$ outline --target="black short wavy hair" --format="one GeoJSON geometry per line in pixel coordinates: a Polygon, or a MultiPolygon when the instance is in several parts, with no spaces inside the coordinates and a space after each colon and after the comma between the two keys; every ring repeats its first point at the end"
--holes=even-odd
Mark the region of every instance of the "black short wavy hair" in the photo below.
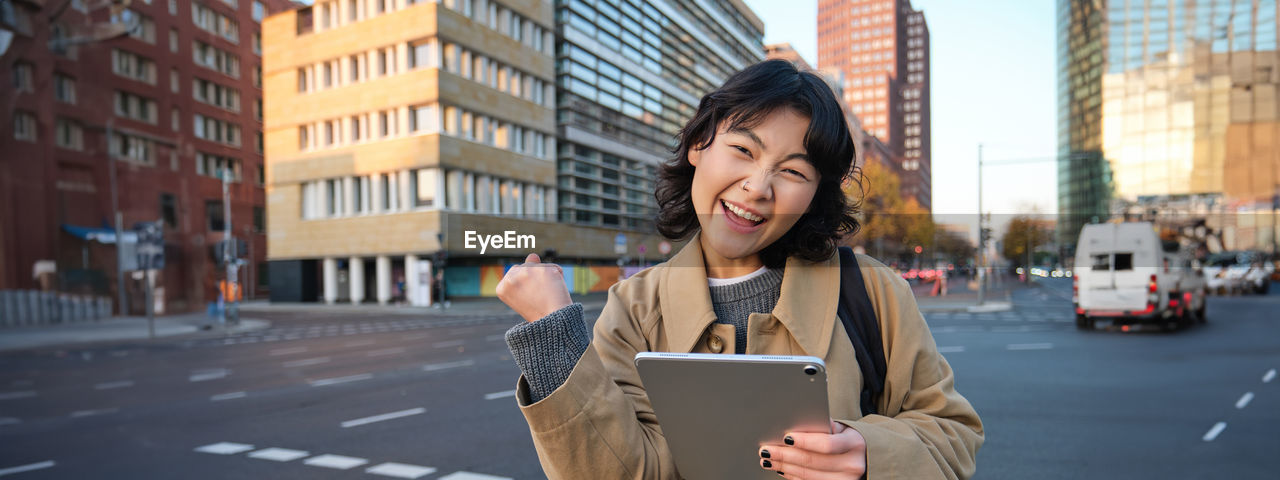
{"type": "Polygon", "coordinates": [[[845,197],[842,186],[847,179],[859,183],[859,170],[854,167],[855,147],[842,108],[827,83],[814,73],[797,69],[792,63],[782,60],[767,60],[748,67],[734,74],[718,89],[702,97],[695,116],[677,133],[678,143],[673,152],[674,156],[660,167],[655,193],[659,210],[656,221],[658,232],[669,239],[683,240],[700,230],[700,225],[691,199],[691,189],[695,168],[688,160],[688,151],[709,148],[722,124],[730,128],[752,128],[778,109],[788,109],[811,120],[803,141],[809,161],[820,172],[819,186],[809,209],[790,230],[760,253],[763,263],[772,268],[780,267],[790,255],[812,261],[821,261],[830,258],[842,237],[856,232],[860,225],[855,217],[858,205],[845,197]]]}

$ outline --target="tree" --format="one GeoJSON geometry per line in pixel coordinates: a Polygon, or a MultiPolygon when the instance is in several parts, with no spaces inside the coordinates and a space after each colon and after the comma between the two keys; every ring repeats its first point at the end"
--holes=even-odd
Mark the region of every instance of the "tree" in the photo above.
{"type": "Polygon", "coordinates": [[[852,182],[844,188],[846,195],[853,199],[861,199],[859,218],[861,225],[860,233],[845,242],[856,245],[862,245],[875,256],[885,259],[909,260],[914,253],[912,249],[916,246],[932,246],[935,226],[930,213],[919,205],[913,197],[904,198],[901,192],[901,182],[896,174],[875,162],[867,162],[862,168],[861,182],[852,182]]]}
{"type": "Polygon", "coordinates": [[[976,253],[976,247],[966,238],[955,232],[944,230],[939,230],[936,236],[936,241],[934,246],[938,257],[950,263],[960,264],[964,264],[973,259],[976,253]]]}
{"type": "Polygon", "coordinates": [[[1033,218],[1021,215],[1011,219],[1001,242],[1001,255],[1012,262],[1015,266],[1026,267],[1028,260],[1028,252],[1049,241],[1051,233],[1048,229],[1044,228],[1033,218]]]}

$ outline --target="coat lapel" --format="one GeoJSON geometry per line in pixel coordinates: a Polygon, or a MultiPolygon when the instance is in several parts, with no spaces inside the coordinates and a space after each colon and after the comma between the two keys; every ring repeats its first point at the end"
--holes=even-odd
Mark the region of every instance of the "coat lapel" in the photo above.
{"type": "MultiPolygon", "coordinates": [[[[834,255],[826,261],[810,262],[794,257],[787,260],[779,301],[772,313],[787,329],[806,354],[824,359],[832,341],[839,289],[839,256],[834,255]]],[[[671,352],[690,353],[716,317],[712,308],[699,232],[667,263],[659,300],[663,325],[669,335],[671,352]]]]}

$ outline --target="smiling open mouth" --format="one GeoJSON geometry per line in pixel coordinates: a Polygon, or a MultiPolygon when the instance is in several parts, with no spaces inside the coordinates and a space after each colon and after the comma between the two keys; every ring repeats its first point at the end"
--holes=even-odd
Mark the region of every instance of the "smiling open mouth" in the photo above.
{"type": "Polygon", "coordinates": [[[731,221],[738,224],[748,226],[755,226],[763,223],[768,220],[731,204],[721,199],[722,207],[725,211],[727,218],[731,221]]]}

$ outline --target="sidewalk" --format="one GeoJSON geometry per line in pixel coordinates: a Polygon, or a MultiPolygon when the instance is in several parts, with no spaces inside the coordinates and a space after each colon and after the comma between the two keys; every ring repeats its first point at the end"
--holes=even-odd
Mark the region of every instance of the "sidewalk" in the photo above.
{"type": "Polygon", "coordinates": [[[912,284],[912,290],[922,313],[959,312],[996,312],[1012,310],[1011,294],[1015,289],[1026,288],[1026,285],[1007,278],[1001,279],[999,283],[991,282],[985,294],[983,305],[978,305],[978,292],[969,288],[969,281],[963,278],[950,280],[948,284],[948,294],[944,296],[930,296],[934,283],[912,284]]]}
{"type": "MultiPolygon", "coordinates": [[[[511,315],[515,313],[496,297],[467,297],[455,299],[450,299],[448,308],[438,304],[428,307],[399,304],[380,305],[375,302],[368,302],[357,305],[346,303],[339,303],[332,305],[321,303],[273,303],[265,301],[249,301],[242,304],[240,308],[241,313],[260,312],[351,312],[422,316],[484,316],[511,315]]],[[[573,294],[572,301],[583,304],[585,309],[602,308],[607,298],[607,292],[594,292],[586,294],[573,294]]]]}
{"type": "MultiPolygon", "coordinates": [[[[12,328],[0,330],[0,351],[5,351],[54,346],[72,345],[94,342],[149,339],[149,326],[145,316],[125,316],[81,323],[12,328]]],[[[198,333],[209,320],[204,312],[188,313],[155,317],[155,334],[157,338],[198,333]]],[[[232,333],[264,329],[270,327],[270,322],[242,317],[239,326],[229,327],[226,331],[232,333]]],[[[210,333],[222,334],[222,329],[215,325],[210,333]]]]}

